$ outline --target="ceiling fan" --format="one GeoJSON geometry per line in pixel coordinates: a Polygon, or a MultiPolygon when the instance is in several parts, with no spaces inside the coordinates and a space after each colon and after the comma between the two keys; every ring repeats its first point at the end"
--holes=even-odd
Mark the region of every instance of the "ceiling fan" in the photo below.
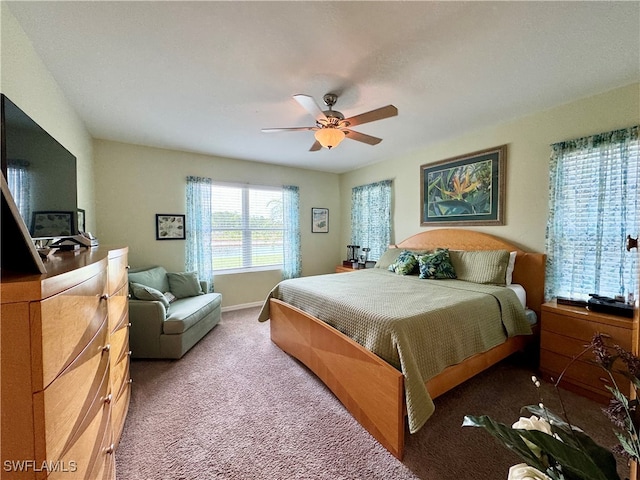
{"type": "Polygon", "coordinates": [[[371,111],[347,118],[340,112],[331,108],[336,104],[338,96],[332,93],[328,93],[323,96],[323,100],[328,109],[323,111],[317,103],[310,95],[298,94],[292,97],[316,119],[316,125],[311,127],[271,128],[263,128],[262,132],[269,133],[287,131],[315,131],[316,140],[309,151],[317,151],[324,147],[330,149],[338,145],[345,137],[371,145],[377,145],[382,139],[351,130],[350,127],[391,117],[398,114],[397,108],[391,104],[371,111]]]}

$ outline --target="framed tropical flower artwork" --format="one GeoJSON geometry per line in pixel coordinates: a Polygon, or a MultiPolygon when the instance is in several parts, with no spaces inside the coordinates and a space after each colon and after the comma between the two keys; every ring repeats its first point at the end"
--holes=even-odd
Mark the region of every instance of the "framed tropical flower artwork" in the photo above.
{"type": "Polygon", "coordinates": [[[504,225],[504,217],[506,165],[507,145],[492,148],[452,158],[421,166],[421,225],[504,225]]]}

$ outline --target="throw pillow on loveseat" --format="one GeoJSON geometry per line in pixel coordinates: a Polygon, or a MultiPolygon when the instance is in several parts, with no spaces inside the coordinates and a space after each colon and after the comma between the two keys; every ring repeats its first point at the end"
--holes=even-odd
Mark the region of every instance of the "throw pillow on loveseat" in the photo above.
{"type": "Polygon", "coordinates": [[[129,302],[130,336],[130,347],[133,358],[166,358],[179,359],[220,321],[221,313],[221,293],[205,293],[209,290],[207,282],[200,281],[195,272],[168,272],[161,265],[147,268],[129,270],[129,282],[131,298],[129,302]]]}

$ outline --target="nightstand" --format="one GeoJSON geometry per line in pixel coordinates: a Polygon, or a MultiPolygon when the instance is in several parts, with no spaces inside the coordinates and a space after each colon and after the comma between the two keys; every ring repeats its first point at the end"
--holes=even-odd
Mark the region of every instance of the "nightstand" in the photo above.
{"type": "MultiPolygon", "coordinates": [[[[602,379],[608,376],[600,366],[593,363],[594,356],[590,351],[571,364],[572,359],[580,354],[591,341],[595,333],[602,333],[609,336],[606,344],[611,345],[616,344],[631,352],[638,353],[638,323],[633,319],[590,311],[584,307],[558,305],[555,300],[542,305],[540,348],[540,371],[544,378],[555,382],[564,369],[567,368],[560,385],[569,390],[603,403],[608,403],[611,396],[602,379]]],[[[624,385],[630,382],[620,375],[615,377],[622,392],[626,392],[624,385]]]]}
{"type": "Polygon", "coordinates": [[[359,269],[355,269],[352,267],[351,266],[337,265],[334,272],[339,273],[352,272],[357,270],[359,269]]]}

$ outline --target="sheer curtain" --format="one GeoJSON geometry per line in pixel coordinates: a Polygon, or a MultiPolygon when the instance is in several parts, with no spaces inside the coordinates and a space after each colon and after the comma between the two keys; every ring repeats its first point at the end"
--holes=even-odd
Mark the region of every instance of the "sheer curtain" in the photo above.
{"type": "Polygon", "coordinates": [[[361,248],[370,247],[369,258],[373,260],[379,259],[389,246],[391,237],[391,194],[392,180],[386,180],[375,183],[354,187],[352,191],[351,232],[351,244],[359,245],[361,248]]]}
{"type": "Polygon", "coordinates": [[[640,229],[640,203],[638,191],[640,184],[640,164],[638,156],[638,125],[630,128],[554,144],[550,161],[550,187],[549,214],[546,236],[547,268],[545,297],[549,299],[558,296],[584,296],[593,293],[609,296],[625,295],[629,292],[638,293],[636,251],[627,252],[625,248],[626,235],[637,236],[640,229]]]}
{"type": "Polygon", "coordinates": [[[299,208],[299,188],[296,186],[283,186],[283,222],[284,226],[283,241],[284,257],[282,274],[284,279],[295,278],[301,276],[301,259],[300,252],[301,248],[300,233],[299,208]]]}
{"type": "Polygon", "coordinates": [[[213,254],[212,243],[212,201],[211,188],[212,182],[211,178],[187,176],[186,201],[186,270],[191,271],[196,271],[200,280],[207,281],[211,292],[214,290],[213,254]]]}

